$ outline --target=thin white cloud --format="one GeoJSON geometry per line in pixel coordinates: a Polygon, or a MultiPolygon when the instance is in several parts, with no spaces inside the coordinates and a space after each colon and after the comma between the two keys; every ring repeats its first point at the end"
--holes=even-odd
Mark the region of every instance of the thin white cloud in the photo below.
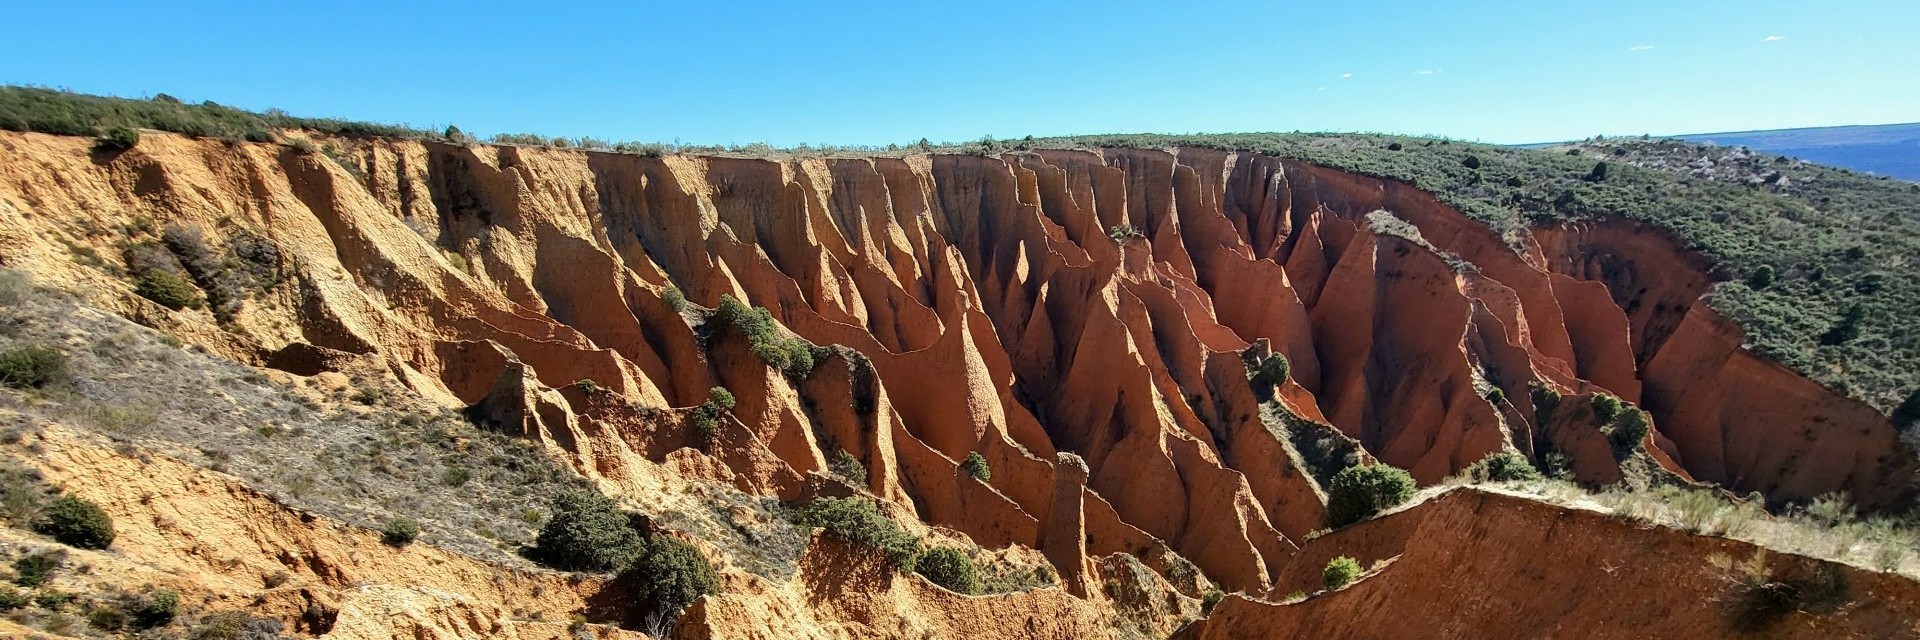
{"type": "Polygon", "coordinates": [[[1323,92],[1327,90],[1327,87],[1323,86],[1319,87],[1317,87],[1316,91],[1318,91],[1323,92]]]}
{"type": "Polygon", "coordinates": [[[1782,41],[1787,39],[1786,36],[1776,35],[1768,35],[1762,41],[1768,43],[1782,41]]]}
{"type": "Polygon", "coordinates": [[[1633,46],[1628,49],[1630,51],[1637,52],[1654,50],[1657,46],[1649,44],[1639,44],[1633,46]]]}
{"type": "Polygon", "coordinates": [[[1340,76],[1344,79],[1349,79],[1353,77],[1353,73],[1349,72],[1345,72],[1340,76]]]}
{"type": "Polygon", "coordinates": [[[1423,76],[1427,76],[1440,74],[1444,74],[1444,69],[1423,69],[1415,72],[1415,75],[1423,76]]]}

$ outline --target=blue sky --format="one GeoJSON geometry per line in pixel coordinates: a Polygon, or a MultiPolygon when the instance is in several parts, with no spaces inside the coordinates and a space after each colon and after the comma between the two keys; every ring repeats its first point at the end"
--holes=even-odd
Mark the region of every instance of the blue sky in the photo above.
{"type": "Polygon", "coordinates": [[[1552,141],[1601,134],[1666,134],[1806,126],[1920,121],[1920,1],[1811,2],[1662,0],[1467,2],[1104,2],[808,2],[392,3],[280,0],[265,2],[9,2],[4,11],[15,26],[0,43],[0,81],[129,96],[159,93],[261,109],[438,127],[450,123],[474,133],[521,132],[647,141],[877,144],[1078,133],[1272,131],[1384,131],[1506,142],[1552,141]]]}

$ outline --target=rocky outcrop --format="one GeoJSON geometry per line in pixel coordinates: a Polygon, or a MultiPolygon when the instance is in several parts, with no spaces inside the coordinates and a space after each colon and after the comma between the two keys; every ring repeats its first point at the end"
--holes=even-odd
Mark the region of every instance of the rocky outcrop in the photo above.
{"type": "Polygon", "coordinates": [[[111,159],[90,155],[87,140],[0,132],[0,261],[235,359],[310,373],[346,357],[372,357],[421,395],[538,442],[608,488],[638,494],[691,477],[785,499],[808,495],[843,450],[867,470],[865,489],[902,510],[991,546],[1034,546],[1077,576],[1092,558],[1165,546],[1229,589],[1268,591],[1324,513],[1320,481],[1339,460],[1380,459],[1431,484],[1497,450],[1565,454],[1582,480],[1617,481],[1621,470],[1590,412],[1540,410],[1535,388],[1574,403],[1607,392],[1651,411],[1654,431],[1639,450],[1668,472],[1790,501],[1844,489],[1872,508],[1895,505],[1912,495],[1914,455],[1882,416],[1739,349],[1739,333],[1697,301],[1711,284],[1703,263],[1651,234],[1619,225],[1544,229],[1504,237],[1410,186],[1254,154],[1177,148],[791,160],[672,156],[657,158],[558,150],[335,137],[331,156],[270,144],[229,144],[154,133],[111,159]],[[131,294],[124,252],[172,227],[198,229],[217,258],[244,262],[234,245],[260,240],[276,250],[272,273],[228,316],[168,310],[131,294]],[[783,330],[822,348],[811,371],[768,368],[742,336],[705,322],[725,294],[768,309],[783,330]],[[705,438],[690,415],[716,385],[739,399],[705,438]],[[1257,379],[1249,363],[1274,352],[1291,362],[1288,380],[1257,379]],[[1087,466],[1079,503],[1060,490],[1066,453],[1087,466]],[[992,475],[977,481],[956,466],[977,451],[992,475]]]}

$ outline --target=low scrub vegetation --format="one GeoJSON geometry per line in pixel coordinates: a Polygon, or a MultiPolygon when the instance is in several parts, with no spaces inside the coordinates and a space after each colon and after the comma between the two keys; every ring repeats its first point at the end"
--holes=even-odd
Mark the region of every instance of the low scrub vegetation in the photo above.
{"type": "Polygon", "coordinates": [[[1512,451],[1501,451],[1489,455],[1463,471],[1463,475],[1470,480],[1478,482],[1502,482],[1540,479],[1541,474],[1522,454],[1512,451]]]}
{"type": "Polygon", "coordinates": [[[665,628],[685,608],[704,595],[720,592],[721,586],[712,565],[693,545],[668,535],[656,534],[645,543],[644,550],[622,574],[620,580],[631,589],[628,618],[642,620],[645,628],[665,628]]]}
{"type": "Polygon", "coordinates": [[[797,520],[804,525],[822,528],[827,534],[853,544],[867,548],[884,555],[893,566],[902,571],[912,571],[920,554],[920,542],[881,512],[872,501],[859,498],[822,497],[809,502],[798,511],[797,520]]]}
{"type": "Polygon", "coordinates": [[[34,530],[70,546],[87,549],[106,549],[116,537],[111,517],[97,505],[89,501],[71,496],[60,496],[46,505],[33,523],[34,530]]]}
{"type": "Polygon", "coordinates": [[[1335,475],[1328,487],[1327,522],[1330,527],[1339,528],[1370,518],[1384,510],[1400,505],[1411,498],[1416,484],[1407,472],[1384,464],[1351,466],[1335,475]]]}
{"type": "Polygon", "coordinates": [[[937,585],[957,593],[972,595],[980,592],[981,585],[977,569],[973,560],[961,550],[950,547],[935,547],[920,555],[914,567],[915,571],[937,585]]]}
{"type": "Polygon", "coordinates": [[[1359,564],[1354,558],[1342,555],[1331,559],[1323,569],[1323,586],[1330,591],[1339,589],[1351,583],[1361,575],[1362,569],[1359,564]]]}
{"type": "Polygon", "coordinates": [[[836,451],[829,461],[828,466],[830,473],[853,485],[865,487],[867,483],[868,477],[868,471],[859,459],[846,450],[842,449],[836,451]]]}
{"type": "Polygon", "coordinates": [[[737,402],[733,394],[725,388],[716,386],[709,389],[709,398],[691,412],[688,419],[698,443],[703,447],[712,445],[717,437],[722,415],[736,406],[737,402]]]}
{"type": "Polygon", "coordinates": [[[1775,627],[1793,615],[1822,615],[1835,612],[1849,601],[1848,587],[1836,569],[1824,565],[1798,577],[1777,577],[1764,551],[1759,551],[1745,561],[1734,561],[1723,555],[1716,555],[1708,560],[1722,571],[1726,585],[1719,599],[1722,604],[1731,627],[1737,631],[1750,633],[1759,632],[1775,627]]]}
{"type": "Polygon", "coordinates": [[[960,470],[970,476],[980,481],[985,482],[989,481],[992,476],[991,468],[984,457],[978,451],[971,451],[962,461],[959,466],[960,470]]]}
{"type": "Polygon", "coordinates": [[[753,354],[768,366],[795,379],[804,378],[813,368],[817,359],[814,345],[796,336],[791,336],[778,326],[768,309],[748,305],[729,294],[723,294],[719,304],[708,321],[715,332],[736,331],[745,337],[753,354]]]}
{"type": "Polygon", "coordinates": [[[415,520],[408,518],[395,518],[387,522],[382,529],[382,539],[386,544],[397,547],[403,547],[409,545],[417,539],[420,533],[420,524],[415,520]]]}
{"type": "Polygon", "coordinates": [[[19,389],[42,388],[66,378],[66,357],[59,351],[47,346],[27,345],[10,348],[0,352],[0,385],[19,389]]]}
{"type": "Polygon", "coordinates": [[[582,489],[555,496],[551,506],[551,515],[528,553],[530,557],[544,564],[565,570],[602,572],[619,571],[626,568],[645,552],[643,541],[630,525],[628,516],[620,512],[611,500],[596,491],[582,489]]]}

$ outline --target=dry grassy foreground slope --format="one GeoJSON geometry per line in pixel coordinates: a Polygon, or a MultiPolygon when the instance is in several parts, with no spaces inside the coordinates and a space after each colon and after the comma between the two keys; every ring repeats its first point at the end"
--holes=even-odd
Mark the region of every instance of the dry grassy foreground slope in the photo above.
{"type": "MultiPolygon", "coordinates": [[[[804,610],[859,626],[851,635],[896,634],[979,621],[987,612],[1021,611],[1028,633],[1064,634],[1111,622],[1112,569],[1096,559],[1123,553],[1151,559],[1159,587],[1195,596],[1208,581],[1256,595],[1279,589],[1325,512],[1324,481],[1346,464],[1379,459],[1432,484],[1497,451],[1515,450],[1591,484],[1709,480],[1783,504],[1846,491],[1870,510],[1905,506],[1912,496],[1915,458],[1884,415],[1742,350],[1740,329],[1700,303],[1708,268],[1650,228],[1622,223],[1548,227],[1505,239],[1411,187],[1268,157],[1199,149],[1072,151],[776,161],[678,156],[664,158],[380,139],[329,138],[304,147],[220,142],[149,133],[131,151],[106,152],[79,138],[0,132],[0,256],[8,266],[230,359],[304,376],[355,368],[538,443],[611,493],[639,498],[706,482],[791,501],[858,490],[988,548],[1037,548],[1059,574],[1063,586],[989,600],[940,600],[937,587],[882,572],[866,577],[810,551],[793,583],[762,587],[746,578],[691,610],[681,633],[728,637],[804,610]],[[739,332],[713,328],[705,311],[729,295],[767,309],[783,328],[816,345],[801,364],[774,369],[739,332]],[[168,309],[133,291],[154,270],[184,273],[204,308],[168,309]],[[1639,441],[1611,443],[1619,417],[1594,414],[1602,394],[1646,408],[1652,427],[1639,441]],[[739,398],[706,444],[691,419],[714,385],[739,398]],[[1274,352],[1292,363],[1283,385],[1256,384],[1249,365],[1274,352]],[[843,450],[868,472],[857,489],[824,472],[843,450]],[[993,472],[983,481],[961,471],[959,462],[977,451],[993,472]],[[893,594],[864,607],[844,604],[875,593],[893,594]],[[1188,559],[1206,578],[1182,577],[1188,559]]],[[[833,628],[812,618],[795,629],[833,628]]]]}

